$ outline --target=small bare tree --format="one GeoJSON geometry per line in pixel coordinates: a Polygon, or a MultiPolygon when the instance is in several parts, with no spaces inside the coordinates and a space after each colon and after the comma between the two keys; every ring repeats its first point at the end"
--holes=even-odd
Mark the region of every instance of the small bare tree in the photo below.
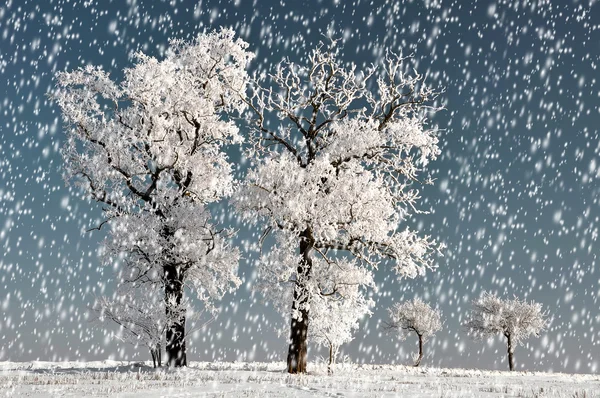
{"type": "Polygon", "coordinates": [[[541,304],[533,302],[528,303],[517,298],[510,300],[504,300],[488,292],[484,292],[480,299],[473,301],[471,314],[465,325],[469,334],[478,339],[488,338],[497,334],[503,334],[507,339],[509,370],[514,371],[514,350],[517,345],[531,335],[539,336],[539,334],[547,325],[546,315],[542,310],[541,304]]]}
{"type": "Polygon", "coordinates": [[[412,331],[418,336],[419,352],[414,364],[415,368],[419,366],[423,357],[423,346],[426,341],[438,331],[441,330],[441,315],[439,310],[431,308],[428,304],[417,298],[410,301],[395,304],[389,311],[391,320],[385,326],[388,331],[396,331],[403,342],[412,331]]]}

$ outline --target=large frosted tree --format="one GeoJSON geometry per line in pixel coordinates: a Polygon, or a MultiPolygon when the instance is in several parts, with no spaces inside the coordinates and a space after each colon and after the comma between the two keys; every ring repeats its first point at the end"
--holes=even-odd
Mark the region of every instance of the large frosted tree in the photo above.
{"type": "Polygon", "coordinates": [[[66,141],[62,149],[65,178],[85,190],[90,198],[102,204],[106,222],[110,220],[111,232],[106,244],[108,262],[122,257],[124,282],[158,284],[163,288],[166,317],[170,323],[166,330],[167,363],[171,366],[186,366],[184,292],[187,286],[209,307],[228,290],[240,284],[237,274],[238,251],[228,245],[228,232],[214,225],[206,205],[232,193],[235,181],[223,146],[242,141],[236,125],[229,116],[243,111],[246,106],[238,94],[245,90],[248,79],[246,68],[251,56],[244,41],[234,38],[233,30],[224,30],[200,35],[190,43],[173,39],[165,57],[160,60],[142,53],[136,54],[136,63],[124,72],[123,81],[116,83],[100,68],[91,66],[57,74],[58,85],[54,97],[61,109],[65,125],[66,141]]]}
{"type": "Polygon", "coordinates": [[[518,298],[508,299],[502,299],[492,293],[484,292],[480,298],[473,301],[471,311],[465,325],[469,334],[477,339],[489,338],[499,334],[506,337],[508,362],[510,371],[515,370],[514,353],[516,346],[532,335],[539,336],[539,334],[547,325],[547,316],[542,310],[541,304],[533,302],[529,303],[518,298]]]}
{"type": "MultiPolygon", "coordinates": [[[[327,296],[330,291],[314,281],[320,270],[343,256],[351,268],[375,269],[382,259],[390,259],[396,273],[404,277],[415,277],[434,265],[430,253],[439,247],[428,236],[421,236],[409,228],[407,220],[415,213],[419,196],[417,175],[421,167],[439,154],[437,131],[426,127],[427,114],[436,95],[424,82],[423,75],[407,72],[411,63],[391,53],[373,67],[362,70],[341,60],[339,51],[334,42],[328,46],[320,45],[306,55],[306,63],[296,64],[287,60],[280,63],[268,78],[259,80],[252,96],[246,100],[251,110],[254,130],[249,155],[255,159],[243,187],[235,198],[237,209],[250,220],[265,222],[265,234],[274,230],[282,241],[278,262],[271,262],[274,268],[261,274],[259,278],[281,283],[280,289],[289,292],[290,300],[284,312],[291,315],[290,341],[287,360],[289,373],[306,373],[307,340],[313,295],[327,296]],[[280,275],[286,275],[286,281],[280,281],[280,275]]],[[[274,283],[258,284],[274,290],[274,283]]]]}

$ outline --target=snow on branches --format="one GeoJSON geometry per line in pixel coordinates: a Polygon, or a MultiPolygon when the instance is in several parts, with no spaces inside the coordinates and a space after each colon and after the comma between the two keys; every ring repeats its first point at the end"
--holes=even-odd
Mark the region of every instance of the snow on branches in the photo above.
{"type": "Polygon", "coordinates": [[[155,367],[162,365],[162,351],[165,341],[165,332],[174,324],[180,322],[181,317],[185,316],[186,322],[192,326],[186,330],[186,336],[214,321],[214,316],[205,310],[194,312],[186,300],[175,307],[179,310],[166,313],[166,306],[176,304],[171,302],[173,298],[164,299],[157,291],[157,285],[139,285],[135,283],[121,283],[110,298],[106,296],[98,297],[91,309],[97,316],[99,321],[105,324],[113,324],[118,326],[117,332],[112,335],[117,340],[137,346],[144,346],[149,349],[155,367]]]}
{"type": "Polygon", "coordinates": [[[414,332],[417,335],[419,343],[419,352],[414,364],[418,367],[423,357],[423,344],[432,336],[442,328],[441,315],[439,310],[431,308],[428,304],[417,298],[410,301],[395,304],[389,311],[391,320],[387,323],[386,328],[390,331],[396,331],[400,339],[404,341],[409,334],[414,332]]]}
{"type": "Polygon", "coordinates": [[[115,293],[113,299],[103,296],[97,299],[92,309],[98,316],[99,320],[105,323],[113,323],[119,326],[118,332],[113,335],[118,340],[135,345],[143,345],[149,349],[154,363],[154,367],[161,366],[161,353],[164,340],[164,334],[168,324],[164,302],[152,289],[132,288],[132,285],[121,285],[115,293]]]}
{"type": "Polygon", "coordinates": [[[243,189],[237,197],[237,205],[241,212],[250,219],[265,218],[272,227],[299,233],[307,228],[311,228],[315,248],[326,250],[347,250],[366,263],[375,264],[380,257],[394,258],[396,270],[400,276],[416,277],[434,266],[430,253],[439,247],[428,237],[419,237],[413,230],[398,226],[415,210],[419,194],[417,187],[418,166],[439,155],[436,129],[426,129],[427,113],[436,109],[428,105],[436,96],[436,92],[424,84],[422,75],[409,76],[403,72],[404,58],[389,54],[381,65],[359,72],[354,65],[344,66],[338,58],[338,52],[320,45],[310,54],[308,65],[299,65],[286,61],[279,64],[267,87],[255,87],[254,96],[247,101],[254,113],[255,133],[251,138],[251,154],[260,155],[260,160],[250,172],[243,189]],[[271,114],[280,118],[280,126],[273,130],[266,121],[271,114]],[[376,85],[369,84],[374,78],[376,85]]]}
{"type": "Polygon", "coordinates": [[[365,316],[370,314],[375,302],[366,296],[366,288],[375,288],[372,271],[360,266],[357,260],[343,257],[333,258],[317,255],[312,260],[312,268],[310,274],[300,260],[300,256],[296,254],[295,245],[298,239],[292,234],[279,233],[277,237],[277,243],[267,254],[263,255],[257,269],[256,289],[283,314],[289,314],[291,301],[300,303],[293,309],[292,317],[301,320],[310,312],[311,316],[311,328],[307,338],[314,343],[329,348],[330,371],[335,361],[339,347],[353,340],[353,332],[358,329],[360,320],[365,316]],[[298,273],[299,266],[304,268],[298,273]]]}
{"type": "Polygon", "coordinates": [[[119,211],[129,211],[147,203],[160,207],[172,202],[175,196],[184,196],[196,199],[203,203],[213,201],[231,193],[233,181],[230,165],[222,148],[225,143],[241,141],[237,126],[223,115],[227,112],[244,110],[244,104],[235,93],[245,89],[247,78],[245,69],[252,55],[246,51],[247,44],[239,39],[233,40],[233,31],[223,30],[217,33],[203,34],[190,44],[172,40],[170,50],[164,60],[158,60],[140,53],[136,54],[137,62],[133,67],[125,70],[125,79],[119,84],[113,82],[106,72],[97,67],[89,66],[74,71],[57,73],[58,86],[54,96],[62,111],[68,139],[63,149],[65,176],[82,186],[94,199],[104,203],[119,211]]]}
{"type": "MultiPolygon", "coordinates": [[[[359,266],[356,260],[341,257],[331,259],[327,257],[316,256],[312,260],[311,274],[305,268],[299,272],[297,267],[302,267],[300,257],[295,249],[296,235],[281,233],[276,236],[277,242],[271,250],[262,256],[258,265],[255,288],[263,293],[266,299],[274,305],[279,312],[286,314],[290,311],[289,305],[295,293],[301,303],[294,311],[293,316],[302,320],[302,310],[315,310],[319,308],[325,308],[333,301],[354,303],[350,307],[354,306],[353,310],[358,314],[352,318],[357,319],[368,313],[372,305],[371,301],[365,298],[362,290],[367,287],[375,288],[372,271],[359,266]],[[301,285],[305,289],[298,289],[301,285]]],[[[331,316],[329,310],[318,311],[331,316]]],[[[343,342],[352,340],[344,337],[343,342]]]]}
{"type": "Polygon", "coordinates": [[[371,315],[371,308],[375,305],[374,301],[366,296],[366,287],[375,287],[371,271],[357,266],[351,261],[343,260],[316,267],[320,275],[313,275],[311,283],[317,282],[318,291],[310,296],[311,326],[309,333],[309,340],[318,345],[329,348],[329,372],[333,372],[332,367],[335,363],[340,346],[353,341],[353,332],[359,328],[359,321],[367,315],[371,315]]]}
{"type": "MultiPolygon", "coordinates": [[[[440,153],[436,129],[427,127],[427,113],[437,110],[429,104],[438,96],[419,73],[405,73],[405,58],[390,54],[379,64],[360,72],[354,64],[343,64],[337,47],[320,45],[309,54],[307,65],[299,65],[286,60],[278,65],[268,81],[258,79],[249,98],[242,95],[249,107],[254,134],[250,137],[249,156],[256,159],[241,189],[233,198],[240,213],[250,221],[266,221],[267,230],[285,235],[284,240],[294,242],[279,247],[277,255],[287,259],[277,264],[275,274],[293,280],[292,319],[300,322],[307,316],[313,294],[312,279],[320,273],[320,267],[336,262],[342,254],[352,257],[353,268],[376,269],[381,259],[391,259],[397,274],[402,277],[415,277],[434,267],[432,253],[440,248],[429,236],[420,236],[404,223],[416,210],[419,193],[417,176],[421,167],[440,153]],[[276,127],[272,121],[279,119],[276,127]]],[[[292,365],[290,372],[305,371],[292,365]]],[[[308,336],[305,329],[300,335],[308,336]]]]}
{"type": "Polygon", "coordinates": [[[236,274],[239,250],[226,242],[232,232],[227,230],[217,231],[211,220],[211,216],[207,209],[196,205],[190,201],[181,201],[164,210],[164,218],[157,217],[150,211],[120,216],[112,222],[110,236],[106,239],[104,256],[107,263],[118,257],[122,253],[128,253],[122,260],[127,266],[122,276],[123,282],[141,285],[148,283],[161,285],[167,283],[165,262],[177,265],[181,273],[185,274],[183,284],[199,298],[210,312],[216,312],[214,301],[219,299],[233,287],[237,287],[242,283],[236,274]]]}
{"type": "Polygon", "coordinates": [[[547,316],[542,310],[541,304],[533,302],[529,303],[518,298],[504,300],[488,292],[484,292],[480,298],[473,301],[471,313],[465,324],[468,333],[476,339],[485,339],[500,334],[507,337],[509,366],[510,370],[514,370],[514,348],[519,344],[532,335],[539,336],[539,334],[547,325],[547,316]]]}
{"type": "MultiPolygon", "coordinates": [[[[230,115],[243,112],[247,105],[238,95],[246,89],[248,79],[246,68],[253,55],[246,50],[247,43],[234,37],[233,30],[223,29],[218,32],[202,34],[189,43],[173,39],[165,59],[159,60],[142,53],[136,54],[136,63],[124,72],[124,80],[117,84],[100,68],[91,66],[57,74],[58,85],[53,97],[60,107],[66,127],[67,140],[62,150],[66,179],[83,188],[92,199],[105,205],[106,221],[113,221],[111,235],[106,243],[109,261],[125,254],[124,264],[129,267],[128,277],[137,282],[143,280],[163,285],[167,312],[181,314],[184,286],[191,286],[207,304],[240,283],[236,275],[239,253],[227,245],[227,234],[212,225],[206,205],[232,193],[234,184],[231,167],[224,149],[226,144],[242,142],[238,129],[230,115]]],[[[182,315],[175,332],[167,330],[167,350],[170,364],[185,364],[185,347],[182,340],[185,333],[185,319],[182,315]],[[169,354],[170,344],[180,347],[169,354]],[[176,351],[178,358],[171,358],[176,351]]]]}
{"type": "Polygon", "coordinates": [[[471,314],[465,325],[472,336],[479,339],[484,339],[499,334],[512,336],[512,341],[517,345],[532,335],[538,336],[547,324],[546,315],[542,310],[541,304],[533,302],[529,303],[518,298],[508,299],[504,300],[488,292],[484,292],[481,298],[473,301],[471,314]]]}
{"type": "Polygon", "coordinates": [[[413,332],[422,338],[426,341],[437,332],[441,330],[442,325],[441,320],[441,315],[439,310],[431,308],[430,305],[417,298],[410,301],[395,304],[389,311],[391,320],[387,326],[392,330],[397,331],[398,335],[401,340],[405,340],[408,335],[413,332]]]}

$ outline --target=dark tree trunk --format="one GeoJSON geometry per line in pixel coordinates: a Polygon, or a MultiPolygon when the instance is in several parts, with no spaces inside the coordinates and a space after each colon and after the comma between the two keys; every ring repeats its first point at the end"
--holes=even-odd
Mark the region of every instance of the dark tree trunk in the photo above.
{"type": "Polygon", "coordinates": [[[153,364],[154,368],[160,367],[162,366],[161,357],[161,346],[158,342],[155,346],[150,348],[151,356],[152,356],[153,364]]]}
{"type": "Polygon", "coordinates": [[[419,366],[423,357],[423,339],[422,335],[418,334],[419,351],[419,355],[417,360],[414,366],[417,367],[419,366]]]}
{"type": "Polygon", "coordinates": [[[166,314],[171,323],[167,328],[166,333],[166,344],[167,366],[172,367],[176,367],[187,366],[185,335],[185,312],[180,309],[180,304],[182,303],[184,291],[183,282],[183,276],[179,267],[170,265],[165,267],[165,294],[166,314]]]}
{"type": "MultiPolygon", "coordinates": [[[[287,358],[288,372],[293,374],[300,373],[306,373],[307,369],[307,341],[309,321],[309,311],[303,308],[299,310],[301,316],[301,320],[292,318],[291,322],[290,341],[287,358]]],[[[297,272],[298,276],[302,275],[306,278],[310,278],[312,265],[312,261],[310,257],[310,253],[313,243],[312,232],[308,228],[300,234],[300,247],[301,261],[298,267],[297,272]]],[[[298,309],[298,306],[304,305],[308,300],[308,296],[304,280],[296,283],[294,291],[294,300],[292,306],[292,312],[298,309]]]]}
{"type": "Polygon", "coordinates": [[[151,348],[150,351],[153,363],[153,368],[156,368],[157,366],[157,360],[154,348],[151,348]]]}
{"type": "Polygon", "coordinates": [[[156,347],[157,363],[158,367],[161,367],[162,365],[162,348],[160,344],[161,343],[157,343],[156,347]]]}
{"type": "Polygon", "coordinates": [[[508,353],[508,358],[510,372],[514,370],[514,348],[512,342],[512,337],[510,333],[504,335],[507,337],[508,353]]]}
{"type": "Polygon", "coordinates": [[[291,325],[291,333],[287,361],[289,373],[306,373],[307,369],[307,352],[308,318],[308,311],[301,310],[302,318],[301,322],[292,318],[291,325]]]}
{"type": "Polygon", "coordinates": [[[329,359],[328,370],[328,374],[333,374],[333,346],[330,342],[329,349],[329,359]]]}

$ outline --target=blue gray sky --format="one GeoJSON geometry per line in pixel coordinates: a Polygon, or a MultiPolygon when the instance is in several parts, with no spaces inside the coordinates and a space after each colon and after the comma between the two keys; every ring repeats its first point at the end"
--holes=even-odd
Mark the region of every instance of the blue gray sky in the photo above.
{"type": "MultiPolygon", "coordinates": [[[[372,316],[364,320],[353,343],[341,349],[352,361],[370,363],[408,363],[417,341],[400,342],[383,332],[381,324],[391,303],[420,296],[442,310],[445,328],[426,347],[425,365],[495,369],[506,369],[504,341],[473,342],[460,326],[472,301],[485,290],[541,302],[551,316],[551,324],[539,339],[531,339],[516,350],[517,368],[592,373],[600,372],[600,271],[597,264],[600,184],[600,87],[596,77],[600,54],[600,6],[596,0],[569,1],[323,0],[150,1],[8,0],[0,10],[0,107],[0,360],[146,358],[148,353],[107,341],[107,333],[85,315],[95,295],[112,291],[111,269],[101,266],[96,253],[104,234],[85,232],[100,215],[99,208],[66,185],[61,176],[60,146],[64,137],[58,108],[48,100],[55,72],[88,64],[100,65],[117,78],[136,50],[160,57],[170,38],[190,39],[200,32],[225,26],[234,28],[257,55],[251,70],[262,70],[286,57],[302,63],[307,52],[329,32],[344,39],[344,58],[360,65],[371,63],[388,50],[414,55],[415,66],[434,85],[444,89],[441,99],[446,109],[435,116],[444,153],[428,167],[437,183],[424,189],[422,207],[434,213],[417,217],[414,225],[448,245],[435,270],[420,280],[398,280],[383,267],[377,275],[380,288],[374,295],[377,305],[372,316]]],[[[247,252],[239,270],[246,283],[222,301],[222,312],[209,328],[191,337],[189,360],[285,360],[286,338],[277,334],[288,322],[251,292],[251,275],[256,253],[247,252]]],[[[243,245],[256,239],[258,231],[241,225],[237,243],[243,245]]],[[[326,353],[313,346],[310,355],[313,360],[326,353]]],[[[224,205],[219,211],[235,226],[224,205]]]]}

